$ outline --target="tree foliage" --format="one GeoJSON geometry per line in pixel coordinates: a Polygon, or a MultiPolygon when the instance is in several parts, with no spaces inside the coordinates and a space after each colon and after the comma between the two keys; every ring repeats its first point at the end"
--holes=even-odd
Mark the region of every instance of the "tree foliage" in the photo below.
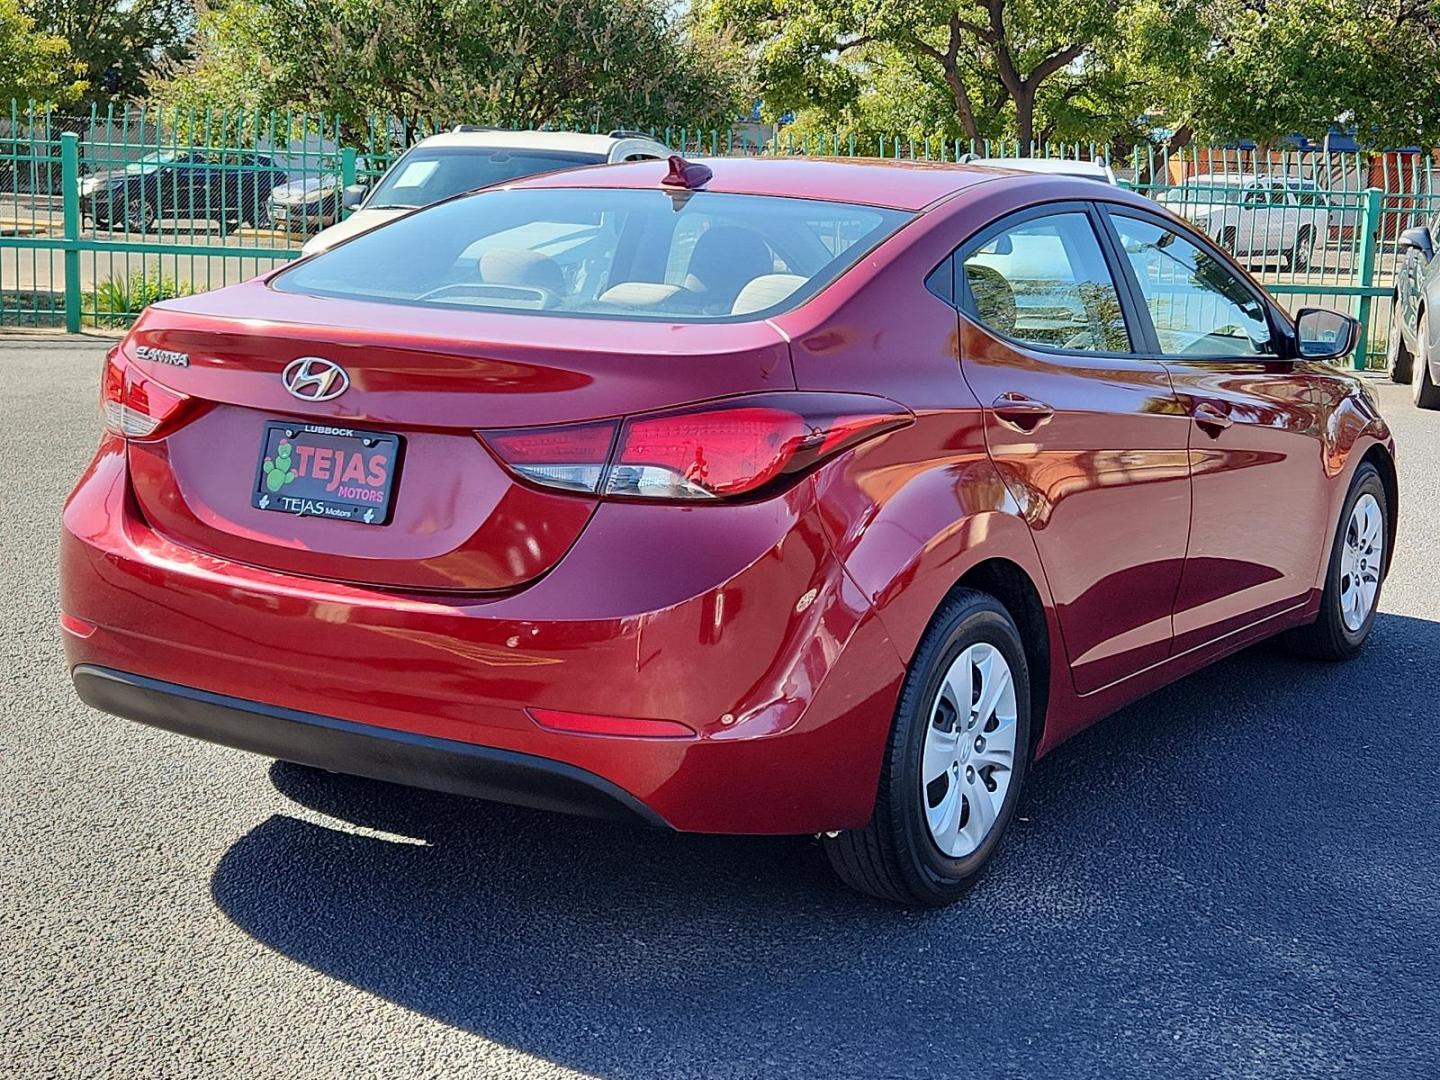
{"type": "Polygon", "coordinates": [[[270,106],[291,104],[338,115],[353,128],[378,115],[395,118],[412,138],[423,119],[439,122],[462,120],[520,127],[561,124],[660,124],[681,118],[687,123],[728,122],[738,104],[744,59],[723,34],[669,17],[659,0],[232,0],[202,17],[195,42],[195,58],[152,83],[152,92],[162,100],[186,104],[245,101],[270,106]]]}
{"type": "Polygon", "coordinates": [[[84,96],[87,100],[121,100],[143,93],[146,79],[157,67],[184,56],[195,23],[192,0],[19,0],[21,7],[41,29],[65,41],[87,84],[84,96]]]}
{"type": "Polygon", "coordinates": [[[1320,139],[1333,127],[1354,128],[1362,140],[1377,146],[1440,142],[1440,3],[1405,0],[1144,0],[1134,6],[1128,28],[1136,78],[1147,78],[1182,135],[1224,140],[1251,139],[1272,144],[1294,133],[1320,139]]]}
{"type": "Polygon", "coordinates": [[[37,29],[34,19],[20,8],[17,0],[0,0],[0,100],[15,99],[22,103],[33,101],[40,106],[64,105],[76,99],[85,91],[86,84],[65,40],[37,29]]]}
{"type": "Polygon", "coordinates": [[[1126,115],[1132,88],[1117,77],[1112,52],[1124,0],[707,0],[701,16],[712,25],[742,29],[753,50],[766,103],[776,111],[811,108],[836,116],[889,107],[887,90],[926,84],[943,89],[949,115],[933,118],[973,140],[1011,133],[1023,143],[1050,137],[1082,120],[1111,124],[1126,115]]]}
{"type": "Polygon", "coordinates": [[[1368,141],[1393,144],[1440,142],[1440,4],[1433,0],[700,0],[700,17],[714,27],[734,27],[749,47],[766,107],[771,114],[799,110],[802,125],[1034,141],[1081,139],[1100,141],[1139,132],[1143,117],[1188,137],[1274,141],[1297,132],[1319,138],[1335,125],[1352,126],[1368,141]]]}

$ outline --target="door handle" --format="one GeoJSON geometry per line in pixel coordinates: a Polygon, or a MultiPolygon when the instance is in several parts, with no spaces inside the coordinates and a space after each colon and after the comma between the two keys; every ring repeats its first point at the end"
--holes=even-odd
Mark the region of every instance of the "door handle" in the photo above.
{"type": "Polygon", "coordinates": [[[1010,392],[998,396],[992,404],[992,409],[998,419],[1023,432],[1030,433],[1054,415],[1054,409],[1047,404],[1018,393],[1010,392]]]}
{"type": "Polygon", "coordinates": [[[1214,436],[1233,425],[1233,420],[1229,415],[1218,407],[1207,402],[1200,402],[1192,409],[1192,417],[1196,423],[1210,435],[1214,436]]]}

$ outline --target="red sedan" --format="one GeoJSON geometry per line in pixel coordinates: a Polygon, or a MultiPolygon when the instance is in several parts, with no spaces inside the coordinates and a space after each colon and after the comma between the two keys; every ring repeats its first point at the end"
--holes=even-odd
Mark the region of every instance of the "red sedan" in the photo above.
{"type": "Polygon", "coordinates": [[[62,621],[74,682],[84,701],[120,716],[294,762],[452,792],[706,833],[818,833],[838,873],[857,889],[907,904],[947,904],[973,884],[1014,815],[1029,762],[1119,706],[1260,639],[1284,632],[1308,656],[1343,660],[1365,644],[1393,549],[1397,498],[1392,439],[1363,383],[1328,363],[1354,347],[1354,320],[1313,308],[1292,319],[1206,238],[1144,198],[1085,179],[894,163],[675,159],[553,174],[451,199],[247,284],[153,306],[106,359],[102,392],[106,434],[64,511],[62,621]]]}

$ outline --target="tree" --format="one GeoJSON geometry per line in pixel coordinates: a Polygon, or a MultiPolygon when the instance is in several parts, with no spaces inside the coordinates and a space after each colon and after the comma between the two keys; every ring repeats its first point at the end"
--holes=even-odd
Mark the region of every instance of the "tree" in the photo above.
{"type": "Polygon", "coordinates": [[[232,0],[201,19],[195,41],[195,58],[152,83],[152,93],[161,100],[197,104],[236,102],[294,105],[339,116],[353,138],[362,135],[371,117],[382,116],[398,122],[408,143],[426,123],[481,122],[505,126],[693,124],[731,119],[738,103],[743,59],[726,38],[688,20],[672,21],[659,0],[232,0]]]}
{"type": "Polygon", "coordinates": [[[285,107],[295,97],[295,79],[289,44],[291,36],[273,9],[261,0],[232,0],[224,5],[201,10],[190,45],[194,58],[164,63],[149,77],[147,88],[155,103],[185,112],[239,108],[258,114],[285,107]]]}
{"type": "Polygon", "coordinates": [[[84,92],[86,85],[64,39],[38,30],[33,19],[19,8],[18,0],[0,0],[0,101],[18,100],[22,105],[33,100],[39,107],[69,104],[84,92]]]}
{"type": "Polygon", "coordinates": [[[1440,4],[1413,0],[1140,0],[1131,10],[1125,33],[1136,75],[1145,79],[1176,131],[1173,144],[1183,144],[1193,137],[1225,141],[1252,139],[1268,146],[1297,133],[1320,139],[1335,126],[1353,127],[1361,139],[1373,145],[1430,145],[1440,140],[1440,4]]]}
{"type": "Polygon", "coordinates": [[[1076,109],[1105,114],[1107,123],[1124,123],[1133,87],[1116,76],[1109,51],[1100,45],[1115,40],[1125,0],[708,0],[701,16],[712,25],[736,28],[754,48],[766,104],[774,111],[813,107],[835,114],[855,107],[879,70],[899,69],[944,86],[957,127],[971,140],[996,136],[1008,129],[1023,145],[1048,136],[1076,109]]]}
{"type": "Polygon", "coordinates": [[[147,77],[158,67],[185,55],[185,44],[194,27],[192,0],[20,0],[21,8],[46,32],[65,39],[88,84],[85,95],[88,100],[121,99],[143,94],[147,77]]]}

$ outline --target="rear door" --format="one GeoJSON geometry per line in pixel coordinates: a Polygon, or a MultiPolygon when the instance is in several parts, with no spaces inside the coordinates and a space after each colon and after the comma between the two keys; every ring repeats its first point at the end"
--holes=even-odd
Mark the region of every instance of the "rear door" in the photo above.
{"type": "Polygon", "coordinates": [[[1171,651],[1171,610],[1184,559],[1189,525],[1188,421],[1180,410],[1163,363],[1135,354],[1136,339],[1102,248],[1096,212],[1085,203],[1059,203],[1022,211],[985,230],[955,254],[955,286],[962,312],[961,343],[963,375],[985,408],[985,429],[990,454],[1030,526],[1054,597],[1077,692],[1090,693],[1166,659],[1171,651]]]}
{"type": "Polygon", "coordinates": [[[1278,358],[1273,312],[1260,293],[1199,236],[1157,215],[1112,205],[1107,214],[1133,284],[1143,298],[1149,354],[1167,368],[1186,417],[1194,493],[1189,549],[1175,604],[1176,653],[1188,651],[1303,603],[1317,575],[1319,556],[1331,528],[1322,456],[1325,412],[1310,366],[1278,358]]]}

